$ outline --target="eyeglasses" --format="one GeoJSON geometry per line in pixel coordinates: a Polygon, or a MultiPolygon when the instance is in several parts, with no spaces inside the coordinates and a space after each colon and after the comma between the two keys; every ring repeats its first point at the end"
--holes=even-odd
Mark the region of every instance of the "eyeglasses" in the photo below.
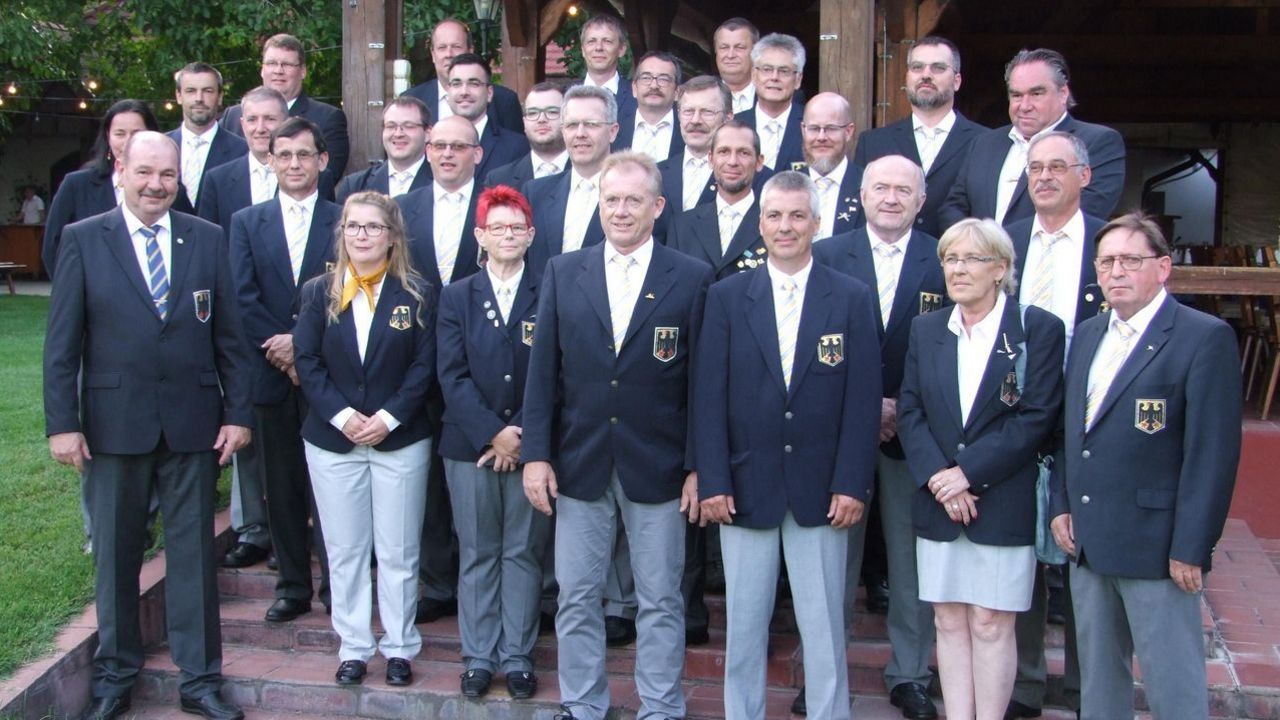
{"type": "Polygon", "coordinates": [[[1099,257],[1094,260],[1094,264],[1098,273],[1111,273],[1117,261],[1124,270],[1130,272],[1139,270],[1146,259],[1154,259],[1160,257],[1156,255],[1149,256],[1127,255],[1121,255],[1117,256],[1111,256],[1099,257]]]}
{"type": "Polygon", "coordinates": [[[669,86],[675,84],[675,79],[672,75],[666,74],[655,74],[646,72],[640,74],[635,78],[638,83],[642,85],[646,85],[655,83],[661,86],[669,86]]]}
{"type": "Polygon", "coordinates": [[[908,71],[917,74],[922,73],[928,70],[937,75],[943,74],[952,68],[950,65],[942,62],[926,63],[915,61],[917,62],[908,62],[907,67],[908,71]]]}
{"type": "Polygon", "coordinates": [[[602,120],[584,120],[580,121],[571,121],[564,124],[563,129],[570,133],[575,133],[584,128],[589,131],[595,131],[608,126],[610,124],[602,120]]]}
{"type": "Polygon", "coordinates": [[[814,136],[828,135],[833,137],[837,135],[847,128],[853,125],[853,123],[848,123],[843,125],[820,125],[812,124],[802,125],[802,130],[807,134],[814,136]]]}
{"type": "Polygon", "coordinates": [[[452,89],[460,89],[464,87],[471,89],[476,90],[489,86],[491,83],[476,79],[467,79],[469,80],[455,79],[448,80],[447,86],[452,89]]]}
{"type": "Polygon", "coordinates": [[[536,120],[544,116],[549,120],[557,120],[561,115],[561,107],[529,107],[524,110],[524,118],[530,120],[536,120]]]}
{"type": "Polygon", "coordinates": [[[709,120],[713,119],[724,114],[724,110],[717,110],[705,108],[682,108],[679,112],[679,116],[684,119],[691,119],[695,118],[709,120]]]}
{"type": "Polygon", "coordinates": [[[984,264],[992,262],[997,258],[990,256],[974,256],[970,255],[961,257],[957,256],[948,256],[942,259],[942,263],[947,269],[955,270],[974,265],[984,264]]]}
{"type": "Polygon", "coordinates": [[[348,237],[357,237],[362,230],[366,236],[370,238],[376,238],[381,236],[389,227],[378,223],[367,223],[363,224],[354,222],[347,222],[342,226],[343,234],[348,237]]]}
{"type": "Polygon", "coordinates": [[[398,132],[411,132],[425,127],[423,123],[415,122],[403,122],[399,123],[389,122],[385,122],[382,127],[384,131],[393,133],[398,132]]]}
{"type": "Polygon", "coordinates": [[[438,152],[451,151],[455,153],[462,153],[469,149],[478,147],[478,145],[469,143],[459,142],[454,142],[435,141],[427,143],[430,148],[438,152]]]}
{"type": "Polygon", "coordinates": [[[284,69],[292,69],[301,67],[301,62],[291,62],[287,61],[272,60],[262,62],[263,67],[273,70],[284,69]]]}
{"type": "Polygon", "coordinates": [[[492,224],[485,226],[484,230],[488,234],[494,236],[502,236],[509,233],[514,237],[521,238],[529,235],[530,227],[526,224],[492,224]]]}
{"type": "Polygon", "coordinates": [[[797,70],[793,67],[762,65],[757,65],[754,69],[762,75],[767,77],[775,75],[780,78],[785,79],[792,77],[797,74],[797,70]]]}
{"type": "Polygon", "coordinates": [[[1055,160],[1048,163],[1036,162],[1029,163],[1026,168],[1028,175],[1033,177],[1038,176],[1047,169],[1052,176],[1064,176],[1070,168],[1082,167],[1084,163],[1067,163],[1064,161],[1055,160]]]}
{"type": "Polygon", "coordinates": [[[286,150],[271,154],[274,158],[287,164],[291,163],[295,158],[302,164],[318,157],[319,153],[314,151],[305,150],[291,151],[286,150]]]}

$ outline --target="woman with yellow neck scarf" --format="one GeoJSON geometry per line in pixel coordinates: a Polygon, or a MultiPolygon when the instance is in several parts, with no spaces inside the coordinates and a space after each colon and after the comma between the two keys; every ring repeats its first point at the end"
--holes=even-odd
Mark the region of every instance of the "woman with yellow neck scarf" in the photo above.
{"type": "Polygon", "coordinates": [[[340,637],[339,666],[334,678],[341,684],[360,684],[376,651],[386,657],[386,680],[389,685],[408,685],[412,680],[411,662],[423,645],[413,621],[416,609],[419,545],[425,500],[425,477],[433,439],[424,410],[426,393],[435,379],[435,334],[436,292],[411,268],[402,216],[395,202],[378,192],[360,192],[347,199],[336,234],[335,268],[305,284],[294,339],[297,372],[309,409],[301,431],[330,563],[333,627],[340,637]],[[372,583],[369,559],[372,549],[377,559],[379,616],[386,633],[376,644],[372,628],[372,583]]]}

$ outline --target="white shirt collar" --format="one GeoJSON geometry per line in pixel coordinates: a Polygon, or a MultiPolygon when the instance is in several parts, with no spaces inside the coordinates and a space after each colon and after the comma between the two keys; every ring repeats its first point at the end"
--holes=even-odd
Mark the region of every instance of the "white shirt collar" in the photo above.
{"type": "Polygon", "coordinates": [[[522,260],[520,267],[511,277],[504,281],[500,279],[486,266],[486,272],[495,295],[499,295],[499,291],[504,288],[511,288],[513,297],[521,282],[525,269],[525,264],[522,260]]]}
{"type": "Polygon", "coordinates": [[[755,202],[754,190],[749,190],[746,196],[735,203],[729,204],[724,199],[718,192],[716,196],[717,215],[726,208],[732,208],[737,212],[739,217],[744,217],[755,202]]]}
{"type": "Polygon", "coordinates": [[[127,205],[123,203],[120,206],[123,213],[129,235],[131,238],[142,228],[149,228],[153,226],[158,226],[167,231],[171,231],[171,221],[170,214],[167,212],[158,220],[150,226],[147,225],[131,212],[127,205]]]}
{"type": "Polygon", "coordinates": [[[462,188],[456,191],[448,191],[435,179],[432,184],[434,201],[439,204],[443,196],[455,192],[462,196],[462,203],[464,207],[469,207],[470,199],[475,182],[474,178],[469,182],[465,183],[462,188]]]}
{"type": "Polygon", "coordinates": [[[274,171],[270,164],[259,162],[251,152],[247,154],[250,175],[253,176],[258,169],[266,169],[269,176],[274,176],[274,171]]]}
{"type": "MultiPolygon", "coordinates": [[[[995,305],[987,315],[972,327],[969,335],[972,340],[993,340],[999,329],[1006,305],[1006,293],[997,290],[997,299],[995,305]]],[[[957,304],[953,308],[947,325],[949,330],[959,338],[965,335],[961,306],[957,304]]]]}
{"type": "Polygon", "coordinates": [[[399,171],[395,170],[394,166],[389,159],[387,167],[389,177],[397,172],[408,172],[411,179],[416,177],[420,171],[426,159],[424,155],[404,171],[399,171]]]}
{"type": "Polygon", "coordinates": [[[789,102],[783,111],[776,117],[772,117],[759,105],[756,106],[757,116],[757,126],[761,128],[766,127],[770,120],[777,121],[782,127],[784,132],[789,120],[790,114],[794,106],[789,102]]]}
{"type": "MultiPolygon", "coordinates": [[[[1071,219],[1060,229],[1073,244],[1078,244],[1082,246],[1085,239],[1085,223],[1082,209],[1078,209],[1071,219]]],[[[1030,238],[1035,239],[1040,232],[1048,232],[1042,224],[1040,216],[1036,214],[1033,218],[1030,238]]]]}
{"type": "Polygon", "coordinates": [[[587,178],[581,175],[576,167],[571,166],[570,173],[570,191],[575,190],[582,181],[585,180],[589,181],[596,185],[596,190],[599,191],[598,182],[599,173],[589,178],[587,178]]]}
{"type": "Polygon", "coordinates": [[[318,190],[313,192],[299,202],[283,192],[279,193],[278,197],[281,203],[283,209],[287,214],[292,206],[300,206],[307,211],[308,215],[312,215],[318,199],[318,190]]]}
{"type": "Polygon", "coordinates": [[[541,163],[549,163],[556,167],[557,173],[562,171],[568,166],[569,160],[568,153],[566,149],[550,160],[542,159],[536,152],[530,151],[531,164],[535,171],[541,163]]]}
{"type": "MultiPolygon", "coordinates": [[[[646,273],[652,257],[654,242],[652,236],[630,253],[624,257],[635,259],[639,268],[646,273]]],[[[623,255],[606,239],[604,243],[604,261],[607,267],[614,257],[623,255]]]]}
{"type": "Polygon", "coordinates": [[[880,245],[884,245],[896,247],[902,252],[902,257],[905,257],[906,250],[911,237],[912,230],[908,229],[908,232],[895,243],[886,243],[869,224],[864,226],[870,241],[870,246],[873,252],[880,245]]]}
{"type": "Polygon", "coordinates": [[[602,87],[611,91],[616,95],[619,89],[620,79],[619,73],[615,70],[614,75],[603,83],[597,84],[593,79],[589,73],[584,78],[583,84],[585,85],[602,87]]]}
{"type": "MultiPolygon", "coordinates": [[[[956,120],[956,115],[953,109],[945,115],[933,129],[933,132],[941,132],[945,134],[950,132],[956,120]]],[[[929,129],[918,116],[913,113],[911,116],[913,131],[918,131],[922,129],[929,129]]]]}
{"type": "MultiPolygon", "coordinates": [[[[1153,320],[1155,315],[1163,304],[1167,296],[1166,290],[1162,287],[1149,303],[1124,322],[1135,331],[1134,338],[1140,338],[1153,320]]],[[[1108,331],[1113,330],[1117,322],[1121,321],[1117,313],[1111,310],[1108,331]]]]}
{"type": "Polygon", "coordinates": [[[199,138],[205,141],[205,143],[211,145],[218,131],[218,122],[212,122],[210,128],[202,133],[195,133],[188,128],[184,122],[181,126],[181,137],[184,145],[195,138],[199,138]]]}
{"type": "Polygon", "coordinates": [[[674,128],[674,108],[672,108],[655,124],[651,125],[644,120],[642,115],[637,111],[635,117],[635,128],[638,129],[643,125],[648,127],[652,127],[655,131],[663,126],[663,123],[666,123],[666,127],[674,128]]]}
{"type": "Polygon", "coordinates": [[[488,115],[487,112],[479,118],[474,124],[477,135],[477,144],[478,144],[487,126],[488,120],[488,115]]]}
{"type": "Polygon", "coordinates": [[[798,291],[804,292],[807,286],[807,282],[810,276],[813,265],[812,257],[807,264],[800,270],[791,276],[775,266],[770,258],[766,263],[767,271],[770,277],[771,286],[777,290],[785,280],[793,280],[796,282],[798,291]]]}
{"type": "Polygon", "coordinates": [[[819,179],[824,177],[835,181],[834,187],[838,188],[843,184],[843,180],[848,167],[848,159],[847,155],[831,172],[825,175],[820,174],[811,166],[807,167],[810,176],[815,182],[819,179]]]}

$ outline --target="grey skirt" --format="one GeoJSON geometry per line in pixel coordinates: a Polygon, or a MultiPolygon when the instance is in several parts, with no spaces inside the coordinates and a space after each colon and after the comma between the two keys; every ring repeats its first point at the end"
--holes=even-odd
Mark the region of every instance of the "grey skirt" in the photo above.
{"type": "Polygon", "coordinates": [[[963,531],[955,541],[943,542],[916,538],[916,552],[920,600],[933,603],[963,603],[998,611],[1023,612],[1030,608],[1036,561],[1034,546],[997,546],[972,543],[963,531]]]}

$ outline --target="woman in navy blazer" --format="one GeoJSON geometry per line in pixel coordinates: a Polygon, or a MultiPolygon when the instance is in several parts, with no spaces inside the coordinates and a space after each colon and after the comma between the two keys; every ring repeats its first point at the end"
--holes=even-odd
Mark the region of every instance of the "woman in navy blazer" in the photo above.
{"type": "Polygon", "coordinates": [[[539,598],[542,581],[541,561],[551,521],[525,500],[519,462],[524,388],[537,311],[538,273],[525,265],[525,254],[533,239],[532,211],[526,197],[508,186],[501,185],[485,190],[477,200],[475,236],[486,257],[482,271],[450,285],[442,292],[437,337],[439,376],[446,405],[440,442],[459,545],[460,565],[458,588],[461,649],[466,668],[460,683],[464,696],[484,695],[497,669],[503,670],[510,696],[528,698],[537,691],[531,656],[539,628],[539,598]]]}
{"type": "Polygon", "coordinates": [[[304,284],[299,316],[294,331],[295,362],[300,385],[309,406],[301,431],[330,565],[333,625],[340,638],[338,684],[361,683],[376,649],[387,658],[386,677],[389,685],[408,685],[412,680],[410,661],[420,652],[422,641],[415,624],[419,552],[431,434],[425,413],[425,398],[435,375],[435,295],[410,265],[403,220],[396,202],[378,192],[360,192],[347,199],[337,233],[335,269],[304,284]],[[378,610],[385,633],[376,648],[371,624],[372,590],[369,557],[372,548],[378,563],[378,610]]]}
{"type": "Polygon", "coordinates": [[[1016,301],[1015,258],[1011,239],[993,220],[966,219],[950,228],[939,241],[938,252],[953,309],[919,316],[913,321],[899,405],[898,431],[918,490],[912,502],[921,599],[934,604],[939,668],[948,719],[1001,719],[1009,703],[1016,672],[1015,616],[1029,608],[1035,564],[1036,481],[1038,453],[1055,427],[1062,398],[1064,327],[1054,315],[1035,306],[1020,309],[1016,301]]]}

